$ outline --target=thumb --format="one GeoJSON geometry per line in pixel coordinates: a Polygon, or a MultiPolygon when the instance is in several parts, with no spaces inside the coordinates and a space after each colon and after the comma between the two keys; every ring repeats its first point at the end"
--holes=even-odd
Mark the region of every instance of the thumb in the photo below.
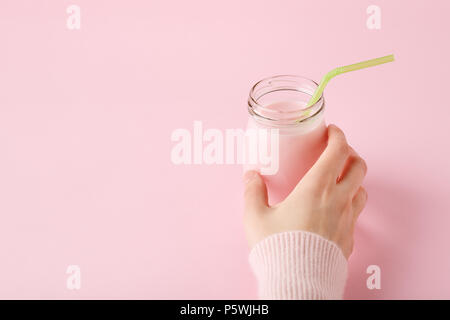
{"type": "Polygon", "coordinates": [[[253,171],[247,171],[244,175],[245,191],[244,196],[245,208],[245,212],[258,212],[267,208],[268,208],[268,203],[267,188],[265,182],[261,176],[258,172],[251,170],[253,171]]]}

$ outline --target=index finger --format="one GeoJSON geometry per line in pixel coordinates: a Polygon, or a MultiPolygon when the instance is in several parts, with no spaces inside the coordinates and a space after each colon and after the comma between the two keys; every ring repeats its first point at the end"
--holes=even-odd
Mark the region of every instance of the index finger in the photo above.
{"type": "Polygon", "coordinates": [[[328,126],[328,141],[327,146],[319,158],[310,170],[313,173],[323,177],[328,177],[333,179],[337,179],[340,175],[350,154],[350,148],[347,142],[345,135],[342,130],[332,124],[328,126]]]}

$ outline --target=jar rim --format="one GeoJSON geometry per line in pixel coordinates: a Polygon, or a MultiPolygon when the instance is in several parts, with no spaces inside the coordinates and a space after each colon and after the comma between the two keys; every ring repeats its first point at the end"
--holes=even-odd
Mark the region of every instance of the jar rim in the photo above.
{"type": "MultiPolygon", "coordinates": [[[[286,75],[278,75],[264,78],[253,85],[250,91],[248,101],[248,110],[251,115],[256,117],[259,121],[268,122],[274,125],[289,126],[295,126],[303,122],[311,120],[313,118],[323,110],[325,105],[323,93],[322,94],[316,103],[308,107],[296,110],[288,111],[282,111],[285,116],[291,114],[295,118],[295,114],[301,113],[307,115],[306,117],[292,120],[286,120],[287,123],[280,123],[280,120],[270,115],[274,115],[279,114],[279,111],[270,108],[258,102],[258,100],[267,94],[279,91],[297,91],[312,96],[313,92],[305,92],[306,89],[301,87],[298,83],[302,81],[314,86],[314,90],[320,85],[314,81],[303,76],[284,74],[286,75]],[[257,97],[255,96],[259,86],[266,83],[270,86],[270,90],[257,97]],[[286,85],[280,86],[273,86],[273,81],[280,82],[291,82],[297,85],[287,86],[286,85]]],[[[266,87],[260,88],[261,89],[268,88],[266,87]]]]}

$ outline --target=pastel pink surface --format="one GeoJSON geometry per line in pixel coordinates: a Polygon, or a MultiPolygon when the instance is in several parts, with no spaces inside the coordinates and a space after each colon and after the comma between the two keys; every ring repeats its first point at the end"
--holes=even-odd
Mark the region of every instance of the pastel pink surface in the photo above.
{"type": "Polygon", "coordinates": [[[333,67],[394,53],[396,62],[342,76],[331,81],[326,90],[326,122],[338,124],[346,133],[349,141],[367,161],[369,168],[366,185],[370,198],[357,226],[356,245],[350,264],[346,298],[450,298],[450,215],[450,191],[448,103],[445,97],[448,87],[450,44],[444,40],[450,27],[448,1],[376,1],[382,11],[382,30],[366,29],[368,1],[167,1],[1,0],[0,9],[0,199],[0,298],[256,298],[256,286],[248,264],[248,252],[242,226],[241,166],[207,165],[175,166],[170,159],[172,131],[177,128],[192,129],[193,120],[201,120],[206,128],[244,128],[247,122],[246,99],[251,85],[261,78],[278,74],[297,74],[316,80],[333,67]],[[366,268],[373,263],[382,267],[381,291],[366,289],[366,268]],[[82,22],[79,32],[66,29],[67,7],[72,4],[81,6],[82,22]],[[82,274],[82,290],[66,289],[67,265],[80,265],[82,274]]]}

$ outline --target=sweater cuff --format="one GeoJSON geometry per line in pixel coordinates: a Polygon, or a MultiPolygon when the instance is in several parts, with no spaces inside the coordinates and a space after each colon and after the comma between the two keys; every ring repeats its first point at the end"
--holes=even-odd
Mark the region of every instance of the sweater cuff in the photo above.
{"type": "Polygon", "coordinates": [[[334,243],[317,234],[303,231],[292,231],[271,235],[260,242],[251,250],[249,258],[250,264],[258,282],[260,299],[299,299],[303,300],[316,299],[342,299],[347,275],[347,261],[339,247],[334,243]]]}

